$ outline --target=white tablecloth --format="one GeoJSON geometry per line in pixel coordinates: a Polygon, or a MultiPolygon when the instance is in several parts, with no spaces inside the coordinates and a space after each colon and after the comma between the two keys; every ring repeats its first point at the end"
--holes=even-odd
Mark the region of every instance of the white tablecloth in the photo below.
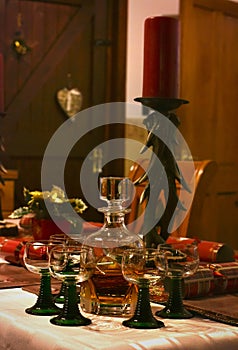
{"type": "MultiPolygon", "coordinates": [[[[121,323],[123,318],[113,318],[84,314],[92,319],[92,324],[88,326],[78,327],[61,327],[52,325],[49,321],[50,317],[46,316],[32,316],[25,313],[25,308],[32,306],[36,299],[35,295],[21,290],[20,288],[13,289],[4,289],[0,290],[0,350],[11,350],[91,350],[136,350],[155,349],[164,350],[177,349],[190,350],[207,349],[222,350],[226,349],[231,350],[238,350],[238,328],[211,321],[194,318],[187,320],[170,320],[164,319],[165,327],[154,330],[138,330],[126,328],[121,323]]],[[[153,312],[161,307],[153,304],[153,312]]]]}

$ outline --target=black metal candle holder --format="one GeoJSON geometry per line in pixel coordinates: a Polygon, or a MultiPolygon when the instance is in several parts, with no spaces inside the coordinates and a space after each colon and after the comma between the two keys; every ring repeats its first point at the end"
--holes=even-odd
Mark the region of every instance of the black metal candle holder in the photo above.
{"type": "Polygon", "coordinates": [[[180,107],[181,105],[189,103],[189,101],[183,99],[171,98],[148,97],[147,97],[138,97],[134,99],[136,102],[140,102],[145,106],[153,109],[167,116],[168,113],[180,107]]]}
{"type": "MultiPolygon", "coordinates": [[[[155,226],[145,236],[145,243],[147,247],[155,247],[166,240],[169,235],[168,228],[172,217],[178,203],[182,209],[182,205],[179,201],[177,194],[176,181],[179,181],[186,190],[190,191],[189,187],[186,183],[182,175],[179,171],[176,161],[171,151],[152,131],[159,128],[159,121],[158,114],[152,111],[145,119],[143,122],[146,126],[148,131],[148,136],[146,142],[146,147],[152,147],[153,152],[159,159],[163,166],[167,176],[168,182],[168,197],[165,209],[161,217],[155,226]],[[160,231],[160,236],[158,233],[158,227],[160,231]]],[[[173,111],[182,105],[190,102],[184,99],[170,98],[148,97],[138,97],[133,100],[141,103],[143,106],[148,107],[164,115],[177,127],[180,125],[179,119],[173,111]]],[[[148,180],[149,173],[155,171],[155,157],[152,156],[148,168],[144,174],[135,181],[135,186],[146,181],[144,192],[142,194],[141,201],[147,200],[150,195],[150,201],[153,200],[154,214],[149,211],[145,211],[145,221],[149,222],[156,219],[155,217],[158,200],[158,193],[164,188],[158,189],[160,178],[158,174],[158,183],[150,184],[148,180]]],[[[175,140],[176,142],[176,135],[170,135],[175,140]]]]}

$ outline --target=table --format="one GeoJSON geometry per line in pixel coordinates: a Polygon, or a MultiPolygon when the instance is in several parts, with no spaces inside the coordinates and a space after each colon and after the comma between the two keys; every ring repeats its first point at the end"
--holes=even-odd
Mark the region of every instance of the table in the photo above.
{"type": "MultiPolygon", "coordinates": [[[[24,291],[20,288],[0,289],[0,350],[77,350],[154,350],[156,349],[161,350],[180,349],[185,350],[221,350],[225,349],[234,350],[238,350],[238,327],[230,326],[205,319],[195,317],[188,320],[163,320],[165,324],[165,328],[153,330],[137,330],[124,327],[121,323],[124,318],[115,318],[84,314],[92,319],[92,323],[90,326],[76,327],[71,328],[54,326],[49,321],[50,317],[46,316],[34,316],[26,314],[24,310],[35,302],[36,298],[34,294],[24,291]]],[[[152,308],[154,312],[162,307],[160,305],[152,304],[152,308]]]]}

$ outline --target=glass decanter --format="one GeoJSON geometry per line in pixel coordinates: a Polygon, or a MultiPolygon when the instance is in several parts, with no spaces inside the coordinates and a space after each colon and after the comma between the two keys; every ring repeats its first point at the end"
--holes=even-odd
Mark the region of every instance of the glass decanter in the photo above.
{"type": "Polygon", "coordinates": [[[93,247],[97,257],[97,267],[92,277],[81,284],[80,299],[81,308],[86,312],[103,315],[120,316],[133,314],[137,300],[137,287],[124,279],[121,266],[123,252],[127,249],[132,248],[140,248],[144,246],[143,240],[136,234],[128,230],[124,222],[125,215],[129,210],[123,206],[129,198],[130,189],[132,188],[132,183],[128,178],[116,177],[104,177],[100,179],[100,198],[108,203],[107,207],[97,209],[104,213],[104,225],[100,230],[88,236],[85,240],[84,245],[93,247]]]}

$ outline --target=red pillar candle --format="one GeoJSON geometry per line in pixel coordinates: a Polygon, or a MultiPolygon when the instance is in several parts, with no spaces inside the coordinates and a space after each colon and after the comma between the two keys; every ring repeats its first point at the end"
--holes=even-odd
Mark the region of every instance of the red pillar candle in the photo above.
{"type": "Polygon", "coordinates": [[[178,98],[178,81],[179,47],[178,43],[179,39],[179,27],[177,18],[159,16],[157,17],[150,17],[145,20],[144,31],[144,59],[143,82],[143,97],[178,98]]]}
{"type": "Polygon", "coordinates": [[[3,62],[3,56],[0,52],[0,113],[3,112],[4,112],[4,79],[3,62]]]}

